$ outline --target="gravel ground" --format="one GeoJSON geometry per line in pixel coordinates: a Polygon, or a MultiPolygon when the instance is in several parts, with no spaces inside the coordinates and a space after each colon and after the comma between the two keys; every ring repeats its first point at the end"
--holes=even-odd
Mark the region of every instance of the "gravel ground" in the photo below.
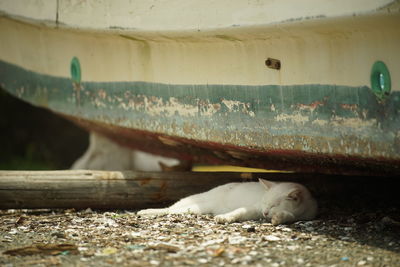
{"type": "Polygon", "coordinates": [[[397,195],[398,184],[380,183],[387,185],[380,195],[376,194],[376,185],[373,180],[370,186],[364,186],[358,193],[356,188],[360,186],[346,186],[352,193],[345,192],[318,198],[320,211],[316,220],[305,222],[299,222],[288,225],[274,226],[263,220],[229,224],[216,224],[211,216],[179,215],[156,217],[139,217],[132,211],[93,211],[89,209],[80,211],[70,210],[0,210],[0,266],[7,266],[160,266],[182,266],[189,265],[202,266],[368,266],[400,266],[400,207],[397,195]]]}
{"type": "MultiPolygon", "coordinates": [[[[64,210],[51,211],[47,210],[35,211],[11,210],[1,212],[0,221],[0,250],[1,254],[0,265],[7,266],[36,265],[49,266],[57,265],[70,266],[108,266],[112,265],[139,266],[176,266],[191,265],[228,266],[232,265],[273,266],[322,266],[400,266],[400,243],[398,222],[388,216],[380,218],[376,213],[355,214],[346,218],[309,221],[274,227],[270,223],[262,221],[253,221],[229,224],[216,224],[211,216],[179,215],[143,218],[137,216],[132,212],[94,212],[89,209],[84,211],[64,210]]],[[[399,210],[393,210],[397,215],[399,210]]]]}

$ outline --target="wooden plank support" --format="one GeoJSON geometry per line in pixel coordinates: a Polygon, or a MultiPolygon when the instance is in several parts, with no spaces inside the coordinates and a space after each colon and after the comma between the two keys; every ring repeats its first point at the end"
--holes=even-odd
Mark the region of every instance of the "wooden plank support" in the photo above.
{"type": "Polygon", "coordinates": [[[63,171],[0,171],[0,209],[39,208],[69,208],[84,209],[89,207],[93,209],[135,209],[164,206],[184,197],[196,193],[203,192],[221,184],[232,182],[256,180],[258,178],[283,181],[294,181],[302,183],[307,186],[314,192],[343,192],[343,188],[350,188],[347,182],[345,186],[342,182],[352,180],[354,185],[358,188],[368,180],[364,177],[356,177],[328,175],[290,173],[243,173],[221,172],[152,172],[112,171],[67,170],[63,171]],[[332,181],[336,183],[336,190],[333,190],[332,181]]]}
{"type": "Polygon", "coordinates": [[[79,209],[83,208],[106,209],[131,209],[164,205],[170,203],[188,195],[208,190],[213,187],[227,182],[242,181],[253,176],[246,174],[175,172],[144,172],[122,171],[90,171],[86,170],[78,171],[66,170],[64,171],[0,171],[0,209],[35,208],[74,208],[79,209]]]}

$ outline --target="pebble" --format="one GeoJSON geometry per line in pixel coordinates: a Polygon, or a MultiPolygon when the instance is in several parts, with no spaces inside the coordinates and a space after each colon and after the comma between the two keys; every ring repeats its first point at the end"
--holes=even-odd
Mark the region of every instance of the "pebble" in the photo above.
{"type": "Polygon", "coordinates": [[[251,262],[252,261],[252,257],[249,255],[246,256],[241,259],[241,260],[242,263],[246,264],[251,262]]]}
{"type": "Polygon", "coordinates": [[[247,239],[246,237],[240,236],[235,236],[233,237],[229,237],[229,244],[234,245],[240,244],[246,241],[247,239]]]}
{"type": "Polygon", "coordinates": [[[10,233],[8,234],[14,235],[18,233],[18,230],[17,229],[13,229],[7,233],[10,233]]]}
{"type": "Polygon", "coordinates": [[[13,240],[13,238],[9,236],[4,236],[2,241],[5,242],[12,242],[13,240]]]}
{"type": "Polygon", "coordinates": [[[209,240],[200,244],[201,247],[205,247],[221,243],[225,241],[225,239],[211,239],[213,240],[209,240]]]}
{"type": "Polygon", "coordinates": [[[93,213],[93,212],[91,208],[88,208],[86,209],[80,213],[84,214],[89,214],[93,213]]]}
{"type": "Polygon", "coordinates": [[[56,237],[59,238],[66,238],[65,233],[57,231],[53,232],[52,231],[51,235],[56,237]]]}
{"type": "Polygon", "coordinates": [[[208,260],[203,258],[199,258],[201,259],[198,259],[198,262],[202,264],[204,264],[208,262],[208,260]]]}
{"type": "Polygon", "coordinates": [[[108,218],[103,218],[103,221],[102,221],[105,226],[112,227],[117,227],[118,225],[115,220],[108,218]]]}
{"type": "Polygon", "coordinates": [[[253,250],[254,251],[250,251],[249,254],[250,256],[254,256],[258,255],[258,252],[253,250]]]}
{"type": "Polygon", "coordinates": [[[254,226],[250,225],[251,224],[245,224],[243,225],[242,226],[243,229],[247,229],[254,226]]]}
{"type": "Polygon", "coordinates": [[[264,236],[264,240],[269,241],[279,241],[282,239],[274,235],[266,235],[268,236],[264,236]]]}
{"type": "Polygon", "coordinates": [[[236,264],[240,262],[240,259],[238,258],[234,258],[231,262],[232,264],[236,264]]]}
{"type": "Polygon", "coordinates": [[[143,235],[143,232],[136,232],[132,231],[131,233],[130,231],[130,236],[133,237],[139,237],[143,235]]]}

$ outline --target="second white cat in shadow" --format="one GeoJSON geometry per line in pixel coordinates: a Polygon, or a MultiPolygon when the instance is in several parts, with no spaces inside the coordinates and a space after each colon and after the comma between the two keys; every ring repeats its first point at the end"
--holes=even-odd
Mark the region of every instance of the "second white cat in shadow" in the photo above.
{"type": "Polygon", "coordinates": [[[264,218],[270,220],[273,225],[295,222],[301,220],[311,220],[315,218],[317,211],[317,205],[316,201],[311,195],[307,188],[297,183],[283,182],[271,182],[260,178],[258,182],[230,183],[216,187],[206,192],[186,197],[167,208],[157,209],[147,209],[139,211],[137,214],[142,216],[153,215],[180,214],[210,214],[215,215],[215,220],[220,223],[227,223],[264,218]]]}

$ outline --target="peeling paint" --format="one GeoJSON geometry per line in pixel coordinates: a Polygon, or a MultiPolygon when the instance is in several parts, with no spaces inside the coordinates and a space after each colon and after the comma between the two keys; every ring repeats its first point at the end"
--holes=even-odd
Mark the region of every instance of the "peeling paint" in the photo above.
{"type": "Polygon", "coordinates": [[[319,125],[317,126],[322,126],[322,127],[327,125],[328,123],[328,121],[320,119],[316,119],[312,121],[312,124],[319,125]]]}
{"type": "Polygon", "coordinates": [[[356,112],[358,109],[358,105],[356,104],[340,104],[340,106],[344,109],[350,110],[354,112],[356,112]]]}
{"type": "Polygon", "coordinates": [[[319,107],[323,106],[326,102],[327,101],[315,101],[309,104],[299,104],[297,105],[298,109],[302,111],[306,110],[312,112],[313,112],[319,107]]]}
{"type": "MultiPolygon", "coordinates": [[[[194,105],[182,103],[177,97],[169,97],[168,101],[165,101],[162,97],[139,95],[127,100],[117,97],[114,98],[120,107],[127,111],[138,111],[143,110],[153,116],[160,116],[160,115],[169,117],[176,116],[190,117],[203,116],[210,117],[221,111],[221,103],[211,103],[207,101],[199,99],[194,99],[195,104],[194,105]]],[[[255,113],[250,108],[250,103],[243,103],[239,101],[225,100],[225,99],[220,102],[228,108],[228,112],[239,112],[254,117],[255,113]]],[[[98,99],[94,99],[96,104],[101,103],[98,99]]]]}
{"type": "Polygon", "coordinates": [[[280,122],[284,122],[299,123],[303,124],[309,121],[309,117],[301,114],[298,112],[299,113],[291,114],[283,114],[285,113],[280,114],[275,117],[276,121],[280,122]]]}
{"type": "Polygon", "coordinates": [[[102,100],[103,98],[103,100],[107,98],[107,92],[103,89],[99,89],[98,91],[98,95],[102,100]]]}
{"type": "Polygon", "coordinates": [[[236,164],[258,167],[276,167],[297,170],[330,168],[335,171],[341,167],[351,169],[355,163],[363,167],[359,170],[382,169],[383,164],[388,170],[400,170],[400,92],[392,92],[384,102],[378,101],[368,87],[352,87],[321,85],[278,86],[272,85],[257,86],[219,85],[186,85],[156,84],[140,82],[98,83],[84,82],[77,84],[67,79],[38,74],[0,61],[0,77],[7,91],[26,101],[48,108],[80,123],[85,122],[84,126],[91,130],[103,132],[117,141],[129,146],[153,152],[161,151],[167,156],[184,158],[193,161],[236,164]],[[299,98],[293,98],[293,91],[299,98]],[[187,91],[195,86],[196,90],[187,91]]]}
{"type": "Polygon", "coordinates": [[[377,125],[377,123],[376,119],[364,120],[357,118],[347,118],[339,117],[335,116],[331,121],[332,126],[341,127],[345,126],[346,127],[358,129],[363,128],[367,128],[372,127],[377,125]]]}
{"type": "Polygon", "coordinates": [[[233,100],[222,99],[222,104],[223,104],[227,107],[229,112],[241,112],[250,116],[250,117],[254,117],[255,115],[254,111],[251,110],[251,104],[242,102],[241,101],[233,100]]]}
{"type": "Polygon", "coordinates": [[[209,100],[202,100],[198,99],[197,101],[198,103],[200,116],[202,116],[211,117],[217,113],[221,110],[221,104],[219,103],[210,103],[209,100]]]}
{"type": "Polygon", "coordinates": [[[197,105],[183,104],[175,97],[170,97],[168,101],[164,101],[162,97],[139,95],[133,99],[129,99],[127,103],[124,99],[115,99],[119,102],[119,106],[125,110],[130,111],[140,111],[144,110],[148,114],[152,116],[164,116],[168,117],[175,116],[194,117],[199,114],[199,109],[197,105]]]}

